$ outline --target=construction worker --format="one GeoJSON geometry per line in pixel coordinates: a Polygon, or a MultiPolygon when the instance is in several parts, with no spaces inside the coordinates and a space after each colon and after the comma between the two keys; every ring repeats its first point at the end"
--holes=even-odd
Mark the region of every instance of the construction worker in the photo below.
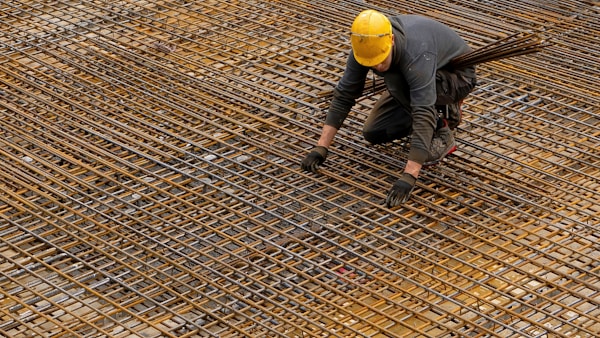
{"type": "Polygon", "coordinates": [[[432,19],[416,15],[402,15],[389,17],[375,10],[365,10],[356,17],[351,28],[351,39],[352,51],[349,55],[344,73],[334,90],[334,93],[318,143],[301,162],[302,170],[316,172],[327,156],[329,147],[355,102],[362,94],[369,70],[384,78],[386,87],[366,120],[363,130],[363,137],[372,144],[381,144],[410,136],[410,147],[407,162],[403,172],[388,192],[385,203],[389,207],[400,205],[408,200],[418,178],[422,166],[435,164],[456,149],[453,129],[460,123],[461,115],[460,103],[472,90],[476,84],[475,67],[453,69],[447,65],[450,60],[471,50],[462,38],[449,27],[432,19]]]}

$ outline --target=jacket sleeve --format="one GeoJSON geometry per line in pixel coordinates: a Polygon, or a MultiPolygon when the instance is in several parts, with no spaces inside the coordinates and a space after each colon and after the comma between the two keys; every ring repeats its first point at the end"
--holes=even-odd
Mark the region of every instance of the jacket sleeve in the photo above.
{"type": "Polygon", "coordinates": [[[342,77],[336,86],[333,93],[333,98],[327,113],[325,124],[339,129],[348,115],[352,107],[355,105],[356,101],[362,94],[369,68],[360,65],[355,59],[351,51],[346,64],[346,68],[342,77]]]}
{"type": "Polygon", "coordinates": [[[426,52],[420,54],[414,61],[411,67],[407,72],[407,79],[410,90],[411,105],[413,120],[411,140],[411,147],[409,151],[408,159],[421,164],[427,159],[437,120],[436,115],[436,111],[434,106],[436,98],[435,76],[436,68],[436,55],[432,53],[426,52]]]}
{"type": "Polygon", "coordinates": [[[408,160],[423,164],[429,155],[428,149],[430,148],[431,142],[437,121],[436,121],[434,105],[429,105],[427,106],[413,106],[413,120],[411,140],[411,144],[408,156],[408,160]]]}

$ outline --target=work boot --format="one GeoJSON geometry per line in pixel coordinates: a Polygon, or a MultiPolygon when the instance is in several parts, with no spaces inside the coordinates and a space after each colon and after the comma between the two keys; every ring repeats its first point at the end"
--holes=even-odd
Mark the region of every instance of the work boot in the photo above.
{"type": "Polygon", "coordinates": [[[446,155],[450,154],[456,150],[456,145],[453,133],[450,129],[446,120],[443,127],[435,131],[434,136],[432,140],[429,152],[429,156],[423,164],[425,166],[429,166],[434,165],[440,162],[446,155]]]}
{"type": "Polygon", "coordinates": [[[448,125],[450,130],[454,130],[461,122],[462,118],[462,107],[463,99],[457,103],[453,103],[448,105],[436,106],[436,108],[440,116],[448,121],[448,125]]]}

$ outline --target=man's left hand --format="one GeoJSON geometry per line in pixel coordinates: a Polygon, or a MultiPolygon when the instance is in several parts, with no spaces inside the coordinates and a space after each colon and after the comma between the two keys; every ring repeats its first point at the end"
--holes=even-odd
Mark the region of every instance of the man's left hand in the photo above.
{"type": "Polygon", "coordinates": [[[388,193],[385,203],[389,208],[405,203],[410,197],[410,195],[415,185],[417,179],[410,174],[405,172],[400,179],[395,182],[392,187],[388,193]]]}

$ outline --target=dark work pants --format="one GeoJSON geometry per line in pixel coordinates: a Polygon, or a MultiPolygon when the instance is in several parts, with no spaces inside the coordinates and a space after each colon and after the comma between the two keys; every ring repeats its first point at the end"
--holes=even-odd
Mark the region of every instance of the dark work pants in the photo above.
{"type": "MultiPolygon", "coordinates": [[[[372,111],[368,117],[363,128],[363,135],[367,141],[373,144],[379,144],[389,142],[409,136],[412,129],[412,118],[409,95],[407,91],[403,97],[397,98],[393,97],[388,90],[385,90],[376,103],[372,111]]],[[[436,72],[436,85],[437,99],[435,105],[440,106],[459,102],[465,98],[473,89],[476,83],[474,66],[463,70],[451,71],[441,69],[436,72]]]]}

